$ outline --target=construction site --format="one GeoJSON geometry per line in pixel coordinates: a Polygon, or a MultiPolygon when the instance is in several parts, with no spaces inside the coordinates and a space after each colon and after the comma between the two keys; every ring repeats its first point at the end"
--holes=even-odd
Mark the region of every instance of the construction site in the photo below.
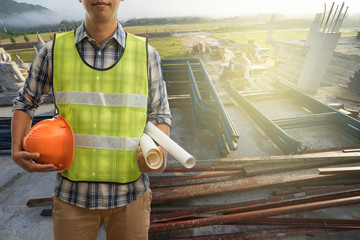
{"type": "MultiPolygon", "coordinates": [[[[194,31],[174,33],[192,53],[193,58],[179,59],[162,59],[161,68],[166,85],[172,117],[171,138],[197,160],[193,168],[185,168],[169,153],[167,169],[163,173],[150,175],[152,199],[149,239],[329,239],[360,239],[360,115],[360,40],[354,38],[341,38],[341,27],[347,11],[345,4],[333,6],[316,15],[309,28],[306,39],[273,39],[272,34],[276,27],[275,20],[269,22],[265,47],[253,41],[239,43],[231,39],[217,38],[208,32],[194,31]]],[[[3,107],[0,111],[0,239],[52,239],[51,198],[53,194],[56,173],[28,173],[16,165],[11,158],[11,107],[3,107]]],[[[9,104],[24,82],[29,66],[18,58],[14,63],[4,49],[0,48],[1,104],[9,104]]],[[[54,104],[40,106],[33,123],[53,117],[54,104]]],[[[106,239],[105,229],[101,228],[98,239],[106,239]]],[[[40,39],[35,49],[41,48],[45,43],[40,39]]]]}

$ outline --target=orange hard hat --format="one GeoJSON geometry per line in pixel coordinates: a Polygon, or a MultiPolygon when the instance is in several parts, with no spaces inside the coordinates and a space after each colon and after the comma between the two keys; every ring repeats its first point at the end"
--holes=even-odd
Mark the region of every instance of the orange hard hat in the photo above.
{"type": "Polygon", "coordinates": [[[41,121],[34,125],[27,134],[23,137],[22,142],[23,149],[29,152],[36,152],[40,154],[40,157],[35,161],[38,163],[49,164],[53,164],[58,167],[58,170],[65,170],[71,165],[74,153],[74,147],[75,143],[74,139],[74,135],[71,127],[64,117],[60,116],[55,116],[54,118],[41,121]]]}

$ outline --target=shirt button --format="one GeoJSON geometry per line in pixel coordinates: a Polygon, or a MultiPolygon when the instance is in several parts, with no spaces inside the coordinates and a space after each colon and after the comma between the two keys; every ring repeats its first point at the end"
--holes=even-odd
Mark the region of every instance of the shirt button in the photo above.
{"type": "Polygon", "coordinates": [[[100,50],[98,53],[99,57],[101,54],[100,50]]]}

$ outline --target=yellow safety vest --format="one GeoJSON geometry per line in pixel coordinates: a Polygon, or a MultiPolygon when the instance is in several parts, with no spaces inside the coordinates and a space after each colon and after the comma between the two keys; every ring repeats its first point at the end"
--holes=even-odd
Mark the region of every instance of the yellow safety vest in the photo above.
{"type": "Polygon", "coordinates": [[[73,181],[83,181],[127,183],[135,181],[139,178],[141,173],[137,164],[136,152],[140,137],[143,132],[146,123],[147,113],[148,85],[147,42],[145,38],[135,36],[127,33],[126,46],[123,56],[113,67],[104,70],[91,67],[80,56],[74,42],[74,31],[56,35],[53,50],[53,90],[55,98],[55,102],[60,114],[68,121],[72,128],[75,136],[75,151],[72,165],[61,175],[73,181]]]}

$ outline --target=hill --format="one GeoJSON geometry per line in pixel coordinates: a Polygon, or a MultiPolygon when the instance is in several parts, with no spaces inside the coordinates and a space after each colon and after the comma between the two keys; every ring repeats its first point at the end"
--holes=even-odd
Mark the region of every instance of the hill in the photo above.
{"type": "Polygon", "coordinates": [[[12,15],[15,14],[23,13],[28,12],[49,11],[50,10],[46,8],[39,5],[36,5],[24,3],[19,3],[15,1],[11,0],[0,0],[0,19],[2,19],[12,15]]]}

